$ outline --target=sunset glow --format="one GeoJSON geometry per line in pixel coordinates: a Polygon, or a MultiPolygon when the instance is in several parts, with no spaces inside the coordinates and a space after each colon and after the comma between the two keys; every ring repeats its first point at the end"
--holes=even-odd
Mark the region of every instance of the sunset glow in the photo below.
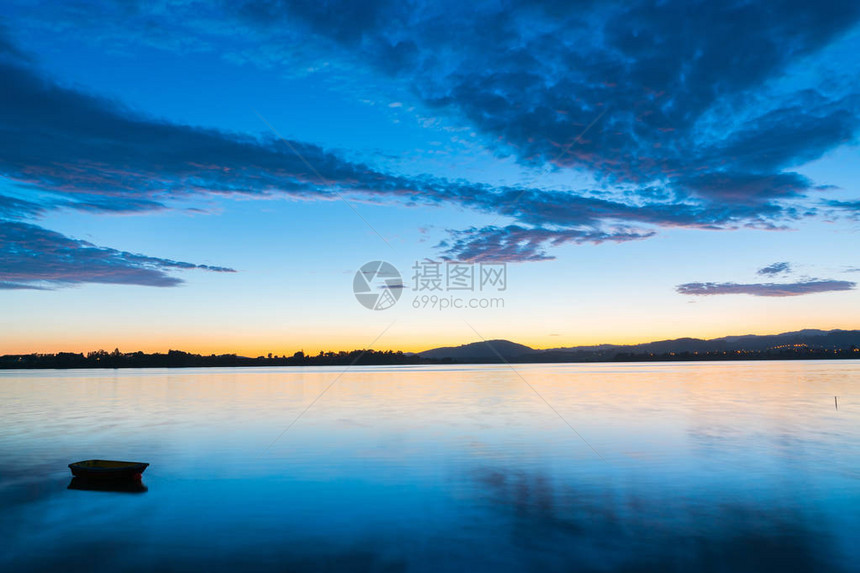
{"type": "Polygon", "coordinates": [[[429,4],[420,9],[376,3],[327,8],[262,2],[124,7],[110,2],[40,9],[28,1],[5,5],[0,40],[3,75],[0,164],[0,354],[108,349],[281,355],[368,347],[412,351],[500,337],[538,348],[857,327],[860,319],[857,283],[858,176],[860,8],[827,2],[773,11],[764,4],[722,11],[713,2],[679,27],[671,7],[635,2],[513,9],[483,4],[472,12],[429,4]],[[508,279],[504,290],[420,288],[413,269],[421,262],[505,265],[508,279]],[[369,261],[389,261],[403,277],[396,305],[375,312],[360,305],[353,291],[355,272],[369,261]],[[441,308],[426,296],[458,298],[487,308],[441,308]]]}

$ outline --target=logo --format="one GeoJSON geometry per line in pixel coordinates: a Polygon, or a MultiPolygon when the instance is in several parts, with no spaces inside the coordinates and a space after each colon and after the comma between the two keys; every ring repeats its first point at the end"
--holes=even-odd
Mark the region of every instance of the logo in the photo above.
{"type": "Polygon", "coordinates": [[[355,274],[353,284],[353,291],[358,302],[368,309],[375,310],[385,310],[395,305],[401,296],[404,287],[400,273],[392,264],[382,261],[374,261],[364,264],[355,274]]]}

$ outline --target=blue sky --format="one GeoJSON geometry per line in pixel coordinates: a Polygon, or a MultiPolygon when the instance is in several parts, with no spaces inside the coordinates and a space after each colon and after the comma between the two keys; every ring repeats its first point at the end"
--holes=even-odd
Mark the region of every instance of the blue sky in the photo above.
{"type": "Polygon", "coordinates": [[[855,247],[860,201],[857,135],[860,124],[860,6],[853,2],[773,2],[213,2],[7,2],[0,12],[0,105],[0,352],[83,350],[98,348],[256,353],[364,347],[418,349],[485,338],[506,338],[541,347],[820,328],[856,328],[860,317],[855,247]],[[508,265],[503,309],[417,309],[410,268],[421,259],[508,265]],[[371,260],[389,260],[405,275],[401,300],[388,311],[367,311],[351,293],[355,270],[371,260]]]}

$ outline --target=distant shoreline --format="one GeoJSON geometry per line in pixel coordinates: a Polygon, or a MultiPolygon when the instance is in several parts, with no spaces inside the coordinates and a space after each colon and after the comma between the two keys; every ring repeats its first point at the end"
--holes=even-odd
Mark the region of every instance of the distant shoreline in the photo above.
{"type": "Polygon", "coordinates": [[[808,329],[774,335],[748,335],[725,337],[707,340],[684,338],[626,346],[606,345],[545,349],[537,349],[507,340],[485,340],[454,347],[441,347],[417,353],[389,350],[356,349],[348,351],[321,351],[315,355],[307,355],[302,351],[282,356],[272,355],[248,357],[235,354],[203,355],[170,349],[167,353],[121,352],[118,348],[111,352],[96,350],[86,354],[67,352],[0,355],[0,369],[169,368],[242,367],[273,367],[380,365],[486,364],[512,363],[517,364],[731,361],[748,360],[824,360],[860,358],[860,330],[838,330],[825,331],[808,329]]]}
{"type": "Polygon", "coordinates": [[[398,365],[537,364],[669,362],[686,362],[792,360],[833,360],[860,359],[860,351],[853,349],[827,349],[801,348],[760,351],[722,351],[689,353],[640,354],[620,352],[613,355],[564,355],[560,353],[535,354],[519,356],[488,356],[469,359],[429,358],[414,354],[390,351],[356,350],[348,352],[326,353],[310,356],[297,353],[292,356],[277,356],[245,357],[231,354],[205,356],[172,350],[166,354],[125,353],[98,351],[85,355],[72,353],[11,355],[0,356],[0,370],[178,368],[273,367],[334,366],[368,365],[373,366],[398,365]]]}

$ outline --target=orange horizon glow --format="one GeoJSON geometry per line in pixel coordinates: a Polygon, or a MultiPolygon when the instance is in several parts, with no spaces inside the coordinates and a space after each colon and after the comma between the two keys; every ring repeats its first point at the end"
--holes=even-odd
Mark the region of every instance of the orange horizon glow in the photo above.
{"type": "Polygon", "coordinates": [[[468,336],[447,335],[422,343],[405,336],[401,344],[379,341],[372,346],[360,341],[359,337],[346,335],[331,337],[333,343],[325,344],[314,341],[268,344],[261,340],[244,340],[235,344],[212,340],[203,340],[199,337],[181,337],[164,342],[164,337],[160,340],[142,341],[137,343],[124,337],[112,343],[107,343],[101,338],[71,342],[45,341],[36,344],[20,342],[0,348],[0,355],[53,354],[62,352],[83,353],[99,350],[111,351],[116,347],[122,352],[166,353],[171,349],[205,356],[231,354],[250,357],[266,356],[270,353],[274,356],[290,356],[301,350],[307,355],[315,355],[321,352],[338,352],[371,348],[378,351],[388,351],[419,352],[441,347],[459,346],[482,341],[502,339],[525,345],[537,350],[555,348],[583,346],[594,346],[603,344],[632,345],[682,338],[711,339],[729,336],[755,335],[763,336],[808,329],[827,330],[855,330],[856,326],[848,324],[781,328],[750,328],[743,331],[722,331],[706,328],[694,333],[668,334],[655,332],[651,337],[645,334],[589,337],[534,336],[498,335],[480,337],[476,335],[468,336]]]}

